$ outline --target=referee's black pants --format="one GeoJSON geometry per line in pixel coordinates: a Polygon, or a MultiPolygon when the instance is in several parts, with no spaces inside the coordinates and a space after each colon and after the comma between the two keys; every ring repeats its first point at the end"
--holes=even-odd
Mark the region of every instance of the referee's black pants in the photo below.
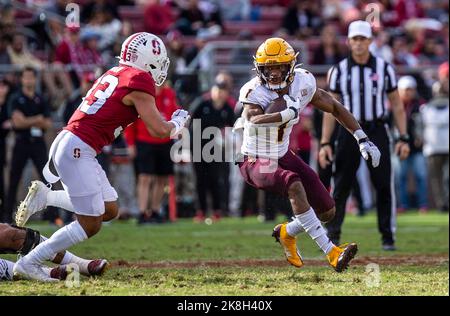
{"type": "MultiPolygon", "coordinates": [[[[362,125],[365,132],[373,143],[377,146],[381,154],[380,163],[377,168],[373,168],[370,162],[367,163],[372,183],[376,191],[376,206],[378,218],[378,228],[382,236],[382,240],[383,244],[394,244],[395,220],[395,214],[393,201],[394,197],[391,169],[390,150],[390,143],[388,133],[385,126],[382,122],[376,122],[362,125]]],[[[326,225],[328,232],[328,237],[334,242],[339,243],[341,232],[341,227],[344,222],[346,201],[356,179],[356,175],[360,162],[361,156],[358,145],[353,136],[342,127],[340,125],[337,139],[335,157],[334,188],[333,199],[334,197],[336,208],[336,213],[334,219],[326,225]]]]}
{"type": "MultiPolygon", "coordinates": [[[[17,194],[18,186],[22,177],[22,174],[28,160],[31,159],[39,174],[40,180],[45,181],[42,172],[48,158],[46,144],[43,138],[23,137],[16,137],[15,144],[13,150],[9,175],[9,187],[6,202],[6,206],[4,210],[4,220],[10,224],[12,221],[12,214],[17,208],[17,194]]],[[[46,213],[52,217],[56,217],[56,208],[49,208],[46,213]]]]}

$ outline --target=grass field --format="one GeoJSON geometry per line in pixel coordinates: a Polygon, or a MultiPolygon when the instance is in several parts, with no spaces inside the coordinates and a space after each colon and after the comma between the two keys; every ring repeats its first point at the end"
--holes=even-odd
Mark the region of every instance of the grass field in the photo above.
{"type": "MultiPolygon", "coordinates": [[[[376,219],[373,214],[360,218],[348,215],[344,228],[343,241],[357,241],[360,250],[351,268],[343,274],[335,273],[327,264],[323,255],[308,236],[302,233],[298,242],[306,263],[300,270],[289,266],[285,260],[281,247],[270,236],[274,224],[258,222],[256,218],[230,218],[211,225],[195,224],[188,220],[180,220],[175,223],[160,225],[137,226],[134,221],[106,224],[97,236],[73,248],[73,252],[86,258],[106,258],[113,263],[112,268],[100,279],[82,279],[79,287],[67,288],[63,282],[56,284],[42,284],[30,281],[0,282],[0,295],[277,295],[449,295],[449,220],[448,215],[435,213],[425,214],[409,213],[398,217],[397,245],[399,249],[395,252],[385,252],[380,249],[380,238],[376,228],[376,219]],[[379,279],[375,272],[365,272],[369,263],[379,264],[379,279]]],[[[45,235],[50,235],[56,228],[34,222],[31,227],[38,229],[45,235]]]]}

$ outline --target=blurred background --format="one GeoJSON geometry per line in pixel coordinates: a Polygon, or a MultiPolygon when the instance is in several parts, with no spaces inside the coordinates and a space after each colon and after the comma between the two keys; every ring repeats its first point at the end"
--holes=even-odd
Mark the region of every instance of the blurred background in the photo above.
{"type": "MultiPolygon", "coordinates": [[[[222,128],[231,127],[243,109],[237,101],[240,87],[253,76],[253,56],[258,46],[268,37],[284,37],[299,53],[298,62],[315,74],[318,86],[326,89],[326,75],[331,66],[347,55],[346,37],[348,24],[354,20],[371,18],[375,37],[370,50],[394,65],[399,80],[399,90],[406,109],[414,144],[411,162],[399,162],[392,156],[395,169],[398,213],[417,210],[425,214],[430,208],[448,212],[448,136],[440,148],[432,148],[427,129],[435,127],[448,135],[448,63],[449,44],[448,23],[448,0],[391,0],[375,1],[353,0],[229,0],[219,1],[181,0],[177,1],[139,0],[132,1],[98,0],[69,1],[65,0],[0,0],[0,122],[1,204],[0,213],[3,221],[9,222],[30,181],[40,176],[39,167],[43,157],[35,157],[33,147],[46,148],[65,124],[95,80],[107,69],[116,65],[123,40],[134,32],[144,31],[159,35],[166,44],[171,62],[168,80],[157,92],[157,107],[170,118],[170,108],[184,107],[208,126],[205,109],[212,105],[219,113],[213,125],[222,128]],[[50,127],[39,132],[32,128],[26,136],[14,127],[13,111],[30,105],[39,107],[40,111],[28,115],[42,115],[51,122],[50,127]],[[431,122],[423,117],[427,107],[435,106],[444,111],[439,122],[431,122]],[[36,97],[24,101],[18,96],[25,85],[36,97]],[[46,147],[40,146],[35,139],[44,138],[46,147]]],[[[162,166],[149,171],[139,166],[146,161],[146,152],[170,148],[171,140],[154,140],[136,125],[106,148],[98,158],[119,194],[120,219],[138,218],[139,223],[165,223],[180,217],[192,217],[195,221],[218,220],[225,216],[241,216],[258,215],[261,220],[270,221],[280,212],[290,216],[290,207],[288,201],[254,189],[243,183],[237,167],[232,162],[212,163],[190,163],[189,152],[183,161],[168,165],[165,160],[156,163],[162,166]]],[[[302,114],[302,119],[291,135],[291,148],[313,167],[317,168],[317,142],[321,128],[321,114],[309,107],[302,114]]],[[[347,211],[363,216],[372,209],[374,202],[367,169],[363,163],[358,173],[358,185],[347,205],[347,211]]],[[[59,226],[71,220],[71,215],[56,209],[48,209],[41,218],[59,226]]]]}

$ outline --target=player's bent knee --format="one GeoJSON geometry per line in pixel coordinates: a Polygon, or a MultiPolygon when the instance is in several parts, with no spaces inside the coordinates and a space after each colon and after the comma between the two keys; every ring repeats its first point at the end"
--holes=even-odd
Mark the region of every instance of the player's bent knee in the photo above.
{"type": "Polygon", "coordinates": [[[335,207],[332,208],[326,212],[318,215],[319,220],[326,223],[327,222],[331,221],[334,218],[335,214],[335,207]]]}
{"type": "Polygon", "coordinates": [[[113,201],[109,202],[105,202],[105,212],[103,216],[103,222],[109,221],[114,219],[118,216],[119,212],[119,208],[117,203],[116,201],[113,201]]]}

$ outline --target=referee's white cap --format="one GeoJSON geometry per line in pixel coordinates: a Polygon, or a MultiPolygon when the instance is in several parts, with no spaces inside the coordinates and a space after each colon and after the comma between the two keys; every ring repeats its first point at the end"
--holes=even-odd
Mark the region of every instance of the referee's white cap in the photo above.
{"type": "Polygon", "coordinates": [[[362,36],[368,38],[372,38],[372,32],[370,23],[366,21],[360,20],[352,22],[349,26],[348,33],[348,38],[352,38],[356,36],[362,36]]]}

